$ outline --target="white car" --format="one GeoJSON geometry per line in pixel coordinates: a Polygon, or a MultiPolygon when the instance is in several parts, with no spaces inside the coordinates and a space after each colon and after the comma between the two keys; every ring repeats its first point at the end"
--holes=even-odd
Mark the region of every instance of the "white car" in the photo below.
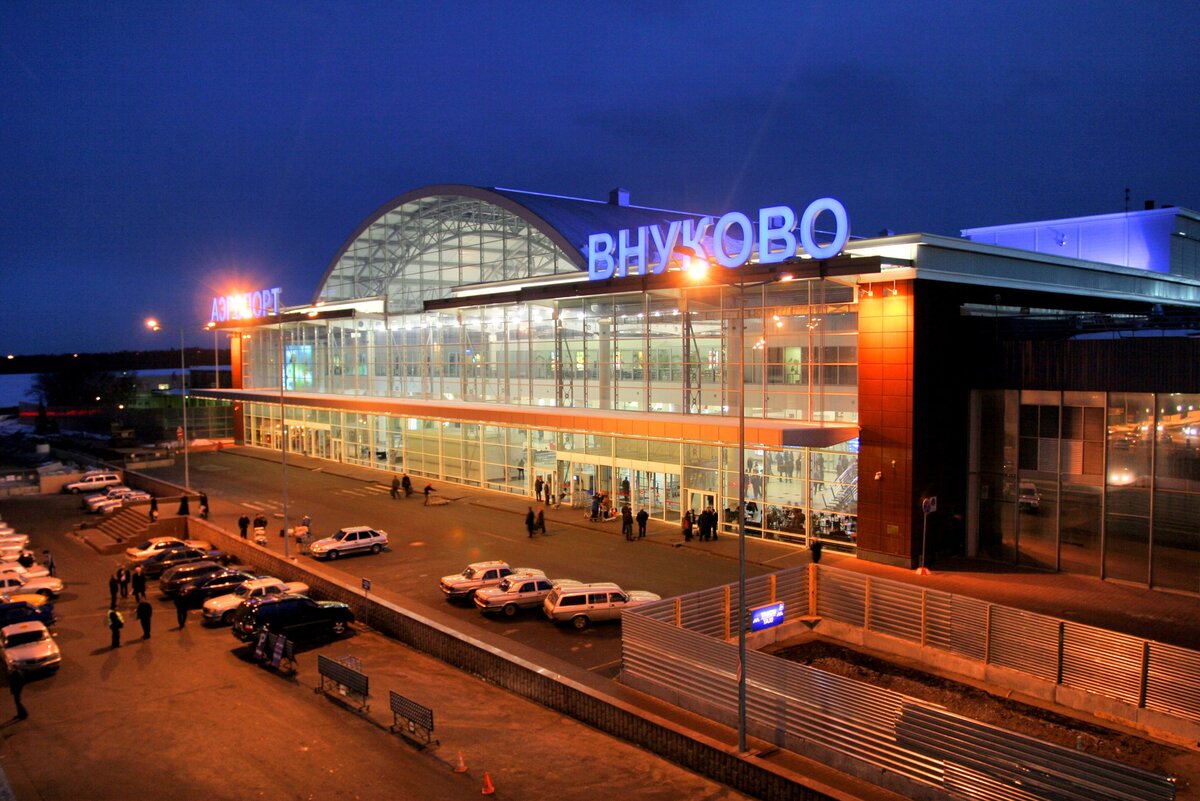
{"type": "Polygon", "coordinates": [[[105,499],[97,503],[90,511],[100,514],[108,514],[123,508],[131,503],[150,500],[150,494],[139,490],[130,490],[117,496],[105,499]]]}
{"type": "Polygon", "coordinates": [[[97,504],[110,498],[118,497],[133,490],[125,485],[117,485],[107,488],[103,491],[93,494],[87,495],[80,504],[90,511],[97,504]]]}
{"type": "Polygon", "coordinates": [[[20,534],[11,531],[9,532],[0,532],[0,545],[12,545],[16,544],[26,548],[29,542],[29,536],[24,534],[20,534]]]}
{"type": "Polygon", "coordinates": [[[203,605],[202,618],[206,623],[231,623],[235,612],[242,602],[248,599],[289,594],[298,594],[307,595],[310,587],[302,582],[285,582],[272,576],[249,581],[241,585],[232,593],[208,599],[203,605]]]}
{"type": "Polygon", "coordinates": [[[315,558],[337,559],[341,556],[357,552],[379,553],[388,546],[388,532],[364,526],[342,528],[330,537],[317,540],[309,546],[309,554],[315,558]]]}
{"type": "Polygon", "coordinates": [[[18,544],[14,541],[5,541],[0,543],[0,562],[14,562],[19,558],[21,554],[27,550],[26,546],[18,544]]]}
{"type": "Polygon", "coordinates": [[[7,669],[11,673],[17,670],[26,671],[55,670],[61,665],[61,655],[58,647],[44,623],[37,621],[28,621],[7,626],[0,630],[0,640],[7,669]]]}
{"type": "Polygon", "coordinates": [[[62,491],[71,493],[92,492],[120,484],[122,479],[118,474],[108,471],[91,474],[87,474],[79,480],[65,485],[62,491]]]}
{"type": "Polygon", "coordinates": [[[544,576],[544,571],[536,568],[521,567],[512,568],[505,562],[496,560],[468,564],[462,573],[443,576],[439,582],[439,586],[448,599],[470,598],[481,587],[497,585],[507,576],[515,574],[538,576],[544,576]]]}
{"type": "Polygon", "coordinates": [[[175,547],[184,547],[185,543],[182,539],[172,536],[161,536],[152,538],[137,545],[126,549],[126,555],[132,562],[140,562],[162,550],[175,547]]]}
{"type": "Polygon", "coordinates": [[[13,572],[0,573],[0,592],[9,593],[36,593],[50,597],[56,596],[62,592],[64,585],[60,579],[50,576],[23,578],[13,572]]]}
{"type": "Polygon", "coordinates": [[[0,562],[0,574],[7,573],[12,573],[18,575],[24,579],[49,576],[49,569],[40,563],[35,563],[31,566],[27,568],[14,561],[12,562],[0,562]]]}
{"type": "Polygon", "coordinates": [[[582,583],[569,579],[550,580],[546,576],[513,574],[503,579],[498,585],[477,589],[473,596],[476,607],[485,614],[503,612],[505,616],[513,617],[521,609],[540,608],[549,592],[556,587],[577,586],[582,583]]]}

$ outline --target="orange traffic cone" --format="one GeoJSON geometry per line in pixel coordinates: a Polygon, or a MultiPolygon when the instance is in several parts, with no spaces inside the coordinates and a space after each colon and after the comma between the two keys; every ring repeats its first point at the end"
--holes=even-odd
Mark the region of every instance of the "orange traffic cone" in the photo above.
{"type": "Polygon", "coordinates": [[[485,772],[484,777],[484,782],[481,794],[484,795],[490,795],[495,793],[495,789],[491,782],[489,773],[485,772]]]}
{"type": "Polygon", "coordinates": [[[468,769],[461,751],[459,751],[457,757],[457,763],[454,768],[454,772],[459,773],[465,773],[468,769]]]}

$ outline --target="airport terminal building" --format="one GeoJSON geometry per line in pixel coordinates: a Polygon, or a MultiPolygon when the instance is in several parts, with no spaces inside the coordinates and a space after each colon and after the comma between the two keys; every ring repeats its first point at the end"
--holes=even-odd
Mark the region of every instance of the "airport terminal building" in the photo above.
{"type": "Polygon", "coordinates": [[[213,301],[213,321],[232,334],[233,388],[192,392],[233,402],[238,441],[414,477],[531,496],[539,477],[565,503],[588,509],[596,492],[664,521],[679,521],[686,510],[715,509],[724,534],[736,532],[742,496],[748,534],[805,546],[813,539],[861,558],[907,566],[954,552],[1192,593],[1200,586],[1200,214],[1172,207],[963,230],[962,238],[915,234],[849,240],[845,210],[835,201],[710,216],[635,206],[621,189],[604,202],[495,188],[443,185],[408,192],[377,209],[345,241],[306,304],[282,305],[296,290],[264,290],[213,301]]]}

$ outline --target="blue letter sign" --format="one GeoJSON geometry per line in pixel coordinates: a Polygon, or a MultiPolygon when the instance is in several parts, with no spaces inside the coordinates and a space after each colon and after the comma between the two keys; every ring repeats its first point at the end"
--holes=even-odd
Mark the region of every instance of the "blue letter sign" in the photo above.
{"type": "Polygon", "coordinates": [[[637,228],[590,234],[587,246],[589,280],[606,280],[615,276],[660,274],[673,257],[686,263],[692,259],[733,268],[742,267],[756,256],[760,264],[780,263],[802,251],[815,259],[829,259],[840,254],[849,238],[848,215],[842,202],[826,196],[812,202],[799,218],[792,208],[785,206],[760,208],[756,222],[742,212],[729,212],[719,218],[705,217],[670,222],[664,230],[662,225],[641,226],[637,228]],[[833,240],[823,246],[815,241],[817,219],[825,211],[832,215],[835,225],[833,240]]]}
{"type": "Polygon", "coordinates": [[[754,632],[780,625],[784,620],[784,601],[751,608],[751,631],[754,632]]]}

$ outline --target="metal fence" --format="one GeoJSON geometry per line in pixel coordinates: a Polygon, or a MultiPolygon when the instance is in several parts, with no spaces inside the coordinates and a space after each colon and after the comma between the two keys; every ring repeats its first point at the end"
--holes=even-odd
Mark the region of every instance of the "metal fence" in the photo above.
{"type": "MultiPolygon", "coordinates": [[[[758,652],[747,653],[747,730],[759,737],[912,797],[941,798],[973,793],[982,798],[1172,798],[1175,786],[1168,778],[954,716],[938,706],[758,652]],[[975,743],[960,754],[983,748],[994,754],[1014,754],[1013,760],[969,761],[949,747],[936,749],[916,735],[912,721],[939,720],[948,743],[975,743]],[[1035,784],[1019,775],[1035,751],[1045,772],[1035,784]],[[1072,782],[1087,789],[1083,796],[1063,794],[1072,782]]],[[[1200,720],[1200,654],[1099,629],[955,595],[815,564],[746,580],[747,608],[783,599],[791,617],[812,615],[1029,675],[1048,683],[1072,687],[1138,707],[1200,720]]],[[[731,725],[737,724],[737,586],[728,585],[638,607],[623,614],[624,680],[635,687],[731,725]]]]}

